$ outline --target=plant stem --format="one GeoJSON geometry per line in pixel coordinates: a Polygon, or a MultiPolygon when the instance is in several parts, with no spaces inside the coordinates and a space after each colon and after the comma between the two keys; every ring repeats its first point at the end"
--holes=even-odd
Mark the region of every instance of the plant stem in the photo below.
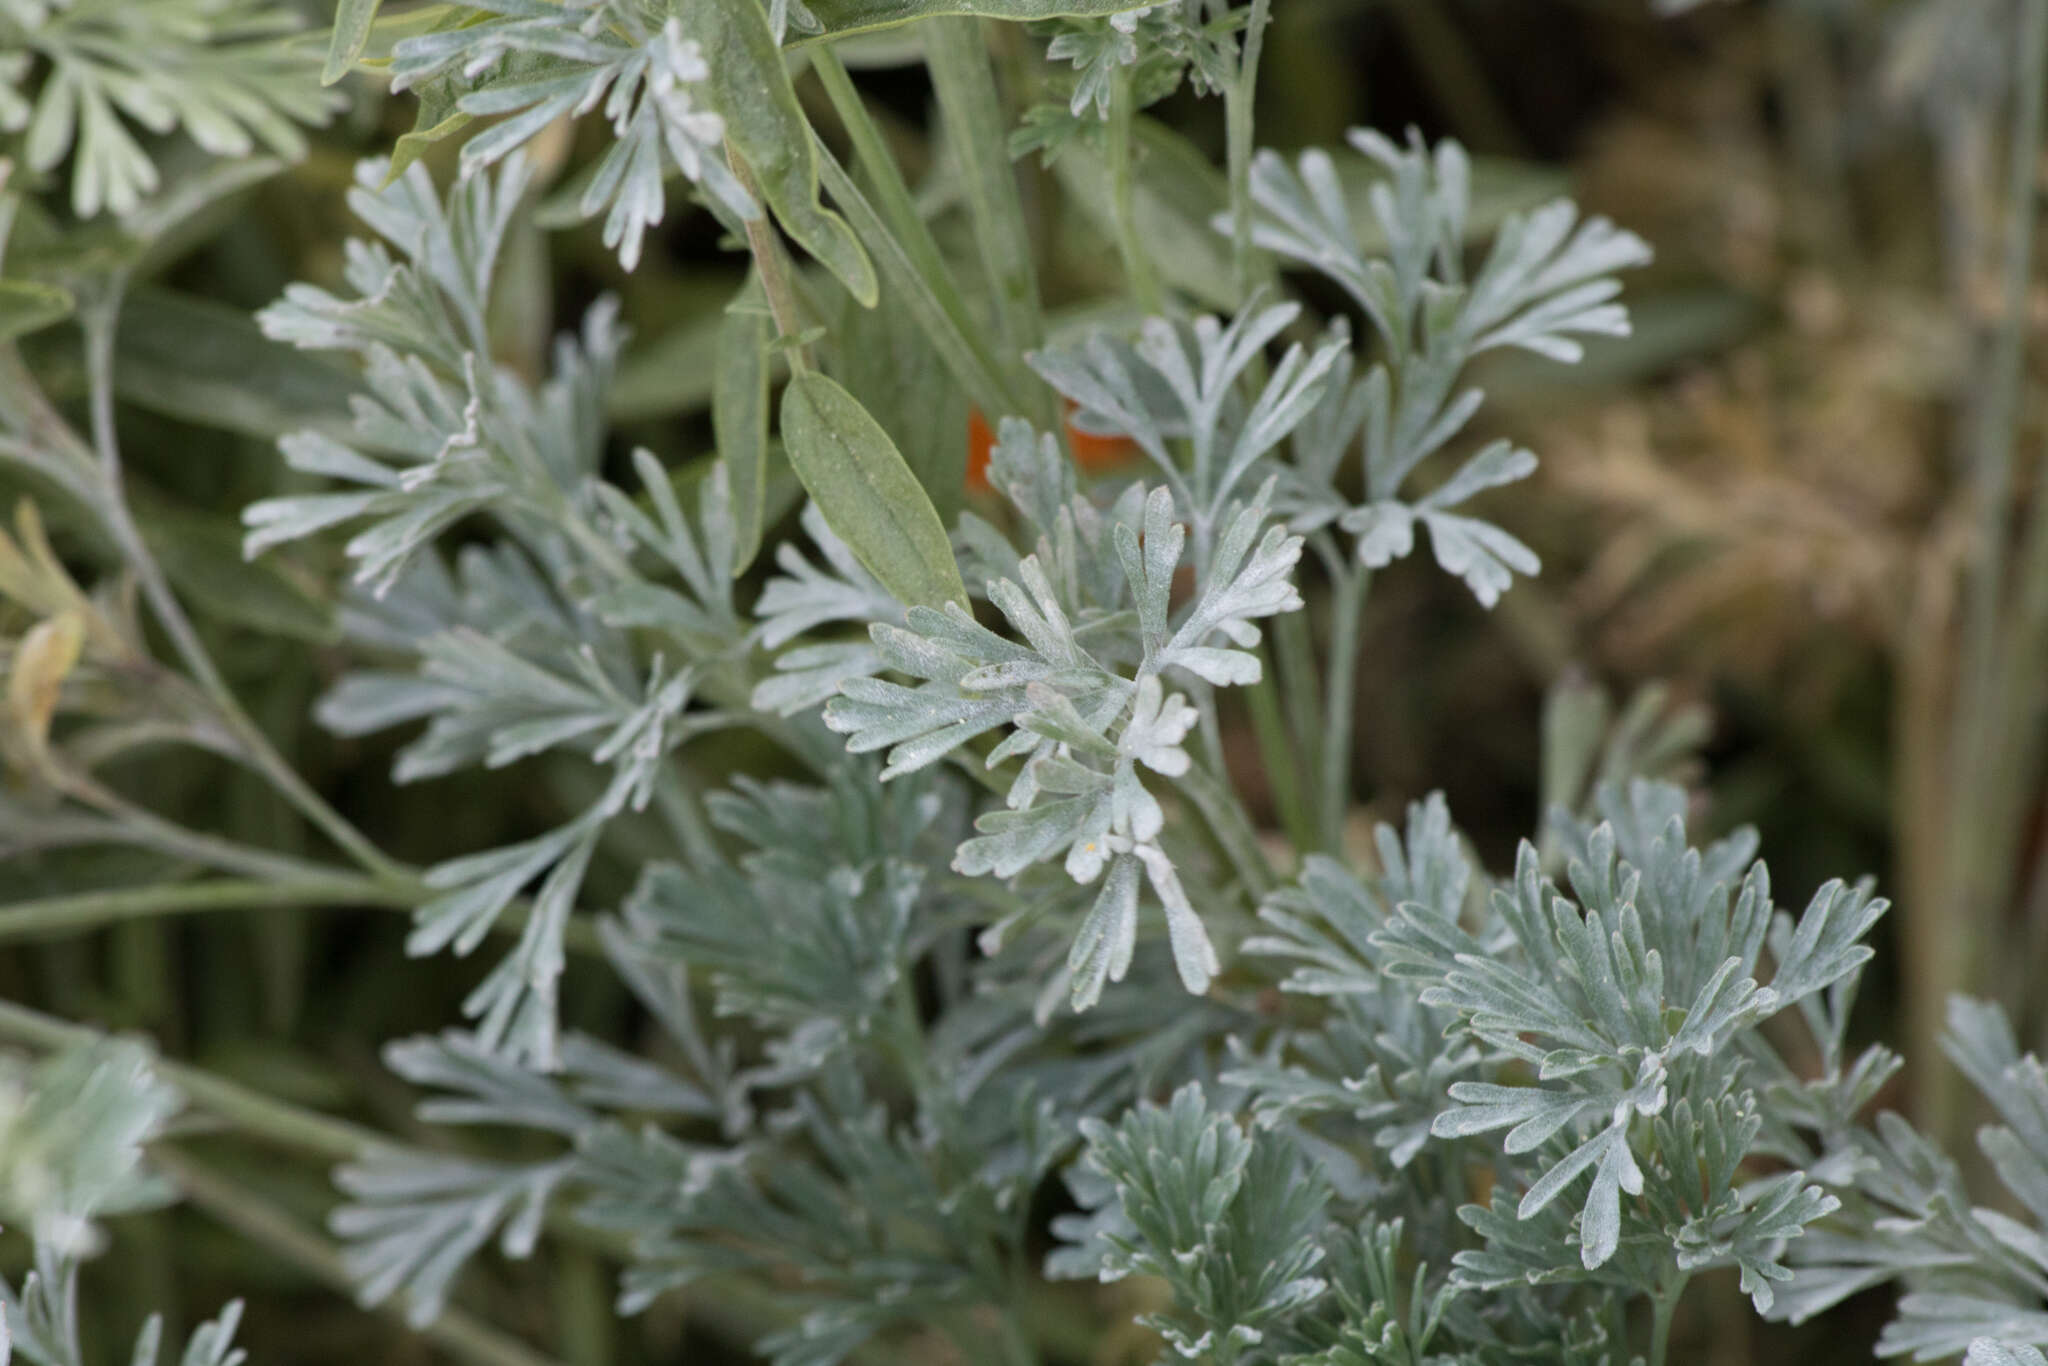
{"type": "Polygon", "coordinates": [[[1118,245],[1129,287],[1142,311],[1150,316],[1163,312],[1164,302],[1157,274],[1140,236],[1136,219],[1133,153],[1135,93],[1129,68],[1119,68],[1110,103],[1107,132],[1109,169],[1112,178],[1114,213],[1118,245]]]}
{"type": "Polygon", "coordinates": [[[1258,72],[1272,0],[1253,0],[1242,34],[1238,77],[1225,92],[1227,158],[1231,208],[1233,263],[1239,302],[1247,300],[1256,285],[1250,186],[1250,170],[1254,149],[1254,118],[1258,72]]]}
{"type": "Polygon", "coordinates": [[[1681,1276],[1654,1294],[1652,1305],[1652,1335],[1647,1366],[1667,1366],[1670,1334],[1674,1313],[1690,1276],[1681,1276]]]}
{"type": "MultiPolygon", "coordinates": [[[[353,1297],[357,1288],[339,1256],[329,1244],[269,1202],[250,1193],[244,1185],[215,1172],[174,1149],[160,1147],[152,1151],[152,1163],[172,1179],[188,1200],[215,1220],[337,1293],[353,1297]]],[[[420,1332],[452,1356],[473,1366],[559,1366],[553,1359],[454,1308],[447,1308],[420,1332]]],[[[385,1310],[394,1317],[402,1316],[404,1304],[396,1301],[385,1310]]]]}
{"type": "Polygon", "coordinates": [[[1317,836],[1311,781],[1281,712],[1271,649],[1266,651],[1266,667],[1259,681],[1245,690],[1246,701],[1262,763],[1281,823],[1297,850],[1315,847],[1317,836]]]}
{"type": "Polygon", "coordinates": [[[1274,644],[1279,670],[1278,682],[1295,754],[1301,765],[1301,776],[1306,802],[1313,806],[1319,792],[1323,754],[1321,742],[1322,682],[1317,668],[1311,622],[1305,610],[1279,616],[1274,623],[1274,644]]]}
{"type": "Polygon", "coordinates": [[[0,905],[0,943],[78,933],[125,921],[203,911],[292,906],[366,905],[410,910],[418,898],[375,879],[339,874],[281,879],[227,879],[96,891],[0,905]]]}
{"type": "MultiPolygon", "coordinates": [[[[755,178],[746,163],[728,141],[725,154],[732,173],[759,210],[753,218],[743,220],[743,228],[779,336],[790,341],[802,333],[802,313],[790,280],[788,263],[755,178]]],[[[812,367],[807,345],[793,344],[786,349],[793,372],[800,373],[812,367]]]]}
{"type": "Polygon", "coordinates": [[[998,1309],[996,1316],[998,1323],[997,1337],[1002,1360],[1010,1366],[1038,1366],[1040,1358],[1035,1346],[1014,1315],[1006,1309],[998,1309]]]}
{"type": "Polygon", "coordinates": [[[1357,703],[1354,694],[1361,619],[1371,577],[1370,571],[1349,565],[1337,570],[1334,586],[1331,635],[1325,678],[1321,818],[1324,848],[1335,855],[1342,853],[1344,827],[1351,796],[1352,726],[1357,703]]]}
{"type": "Polygon", "coordinates": [[[91,502],[188,672],[210,699],[250,765],[342,851],[376,877],[397,880],[408,878],[408,870],[387,856],[311,788],[276,750],[266,735],[244,709],[211,658],[134,521],[123,490],[124,476],[114,417],[113,348],[126,275],[119,272],[107,283],[101,297],[81,312],[85,338],[93,445],[97,452],[102,485],[91,502]]]}
{"type": "MultiPolygon", "coordinates": [[[[382,1138],[371,1130],[267,1097],[201,1068],[160,1058],[152,1065],[195,1106],[255,1139],[332,1162],[355,1158],[382,1138]]],[[[0,1001],[0,1039],[39,1049],[52,1050],[87,1045],[106,1037],[95,1029],[62,1021],[15,1003],[0,1001]]]]}

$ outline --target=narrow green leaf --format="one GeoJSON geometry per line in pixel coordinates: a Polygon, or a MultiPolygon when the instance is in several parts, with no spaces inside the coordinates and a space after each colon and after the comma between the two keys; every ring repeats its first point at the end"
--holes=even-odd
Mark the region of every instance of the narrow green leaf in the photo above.
{"type": "Polygon", "coordinates": [[[799,103],[763,6],[751,3],[700,3],[686,6],[682,19],[687,34],[699,43],[711,72],[707,83],[712,103],[725,121],[728,148],[753,172],[759,191],[788,235],[833,273],[865,308],[879,299],[875,270],[853,229],[819,199],[819,175],[810,126],[799,103]]]}
{"type": "Polygon", "coordinates": [[[888,28],[932,17],[972,15],[1012,22],[1032,22],[1063,17],[1098,17],[1145,7],[1133,0],[811,0],[809,7],[822,24],[824,33],[795,39],[792,45],[853,33],[888,28]]]}
{"type": "Polygon", "coordinates": [[[280,346],[266,339],[251,317],[237,309],[167,289],[144,287],[132,291],[123,308],[116,345],[115,381],[120,398],[150,410],[218,430],[238,432],[272,441],[289,432],[310,426],[339,433],[349,424],[349,400],[359,387],[353,377],[311,353],[280,346]]]}
{"type": "Polygon", "coordinates": [[[379,0],[338,0],[334,26],[321,75],[322,85],[332,85],[346,75],[363,52],[379,7],[379,0]]]}
{"type": "Polygon", "coordinates": [[[862,310],[849,301],[840,313],[826,367],[889,433],[909,466],[931,498],[943,524],[951,525],[964,496],[967,449],[968,406],[965,394],[940,354],[907,309],[892,308],[862,310]]]}
{"type": "Polygon", "coordinates": [[[439,78],[418,87],[419,105],[413,129],[395,140],[385,185],[393,183],[433,145],[454,135],[472,122],[472,116],[457,109],[455,105],[462,92],[450,78],[439,78]]]}
{"type": "Polygon", "coordinates": [[[732,570],[735,577],[745,570],[760,548],[768,446],[769,364],[767,350],[770,333],[769,321],[747,296],[755,292],[749,288],[721,322],[712,405],[713,428],[719,456],[725,461],[730,482],[734,548],[732,570]]]}
{"type": "Polygon", "coordinates": [[[944,119],[948,144],[959,167],[973,229],[994,300],[1007,355],[1019,357],[1043,341],[1039,288],[1015,167],[1008,151],[1009,118],[1003,110],[979,20],[971,18],[943,18],[922,25],[928,65],[944,119]]]}
{"type": "Polygon", "coordinates": [[[785,390],[781,410],[782,435],[791,463],[831,528],[875,577],[905,604],[935,606],[949,600],[966,607],[968,599],[947,535],[931,500],[884,430],[842,386],[819,373],[807,372],[796,376],[785,390]]]}
{"type": "Polygon", "coordinates": [[[69,292],[59,287],[39,282],[15,279],[0,279],[0,345],[63,320],[75,310],[75,300],[69,292]]]}
{"type": "Polygon", "coordinates": [[[827,184],[873,252],[891,289],[892,305],[909,312],[939,352],[972,402],[991,417],[1023,413],[979,334],[955,316],[846,171],[826,153],[821,162],[827,184]]]}

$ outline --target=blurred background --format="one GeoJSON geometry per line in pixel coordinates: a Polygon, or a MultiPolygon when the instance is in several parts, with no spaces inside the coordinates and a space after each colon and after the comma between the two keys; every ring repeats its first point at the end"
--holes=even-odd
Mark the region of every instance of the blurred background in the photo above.
{"type": "MultiPolygon", "coordinates": [[[[2035,497],[2042,433],[2026,398],[2048,305],[2012,230],[2032,217],[2040,166],[2014,153],[2016,4],[2008,0],[1745,0],[1664,18],[1641,0],[1279,0],[1260,85],[1259,142],[1284,150],[1337,142],[1351,125],[1460,138],[1480,160],[1481,197],[1499,213],[1568,190],[1652,243],[1658,263],[1627,281],[1636,330],[1569,371],[1532,360],[1490,368],[1488,421],[1537,450],[1543,467],[1496,515],[1544,556],[1544,571],[1487,614],[1453,578],[1412,568],[1377,577],[1356,724],[1359,797],[1379,817],[1436,787],[1496,869],[1537,822],[1544,698],[1561,681],[1625,701],[1653,682],[1707,722],[1703,772],[1711,825],[1759,825],[1781,903],[1797,905],[1826,877],[1870,873],[1895,904],[1860,1004],[1862,1031],[1906,1052],[1912,1089],[1886,1097],[1953,1141],[1975,1127],[1936,1059],[1940,1001],[1956,988],[2003,998],[2032,1048],[2048,1040],[2048,848],[2041,802],[2039,721],[2048,695],[2048,506],[2035,497]]],[[[266,345],[245,318],[296,279],[337,279],[352,163],[410,128],[411,106],[358,79],[352,108],[301,167],[224,210],[128,308],[118,367],[137,493],[251,707],[322,789],[398,857],[426,860],[544,828],[578,770],[392,788],[386,745],[333,743],[310,722],[311,705],[335,671],[329,565],[310,555],[241,565],[234,517],[276,481],[275,436],[346,402],[346,377],[266,345]]],[[[279,1095],[409,1134],[410,1098],[377,1063],[374,1041],[446,1025],[472,980],[444,959],[406,960],[396,915],[268,910],[135,925],[0,953],[0,995],[159,1037],[166,1048],[279,1095]]],[[[585,227],[546,207],[515,239],[501,314],[505,359],[538,370],[549,334],[602,291],[618,292],[636,337],[614,401],[622,439],[682,460],[708,451],[709,360],[718,314],[740,277],[707,214],[674,214],[630,278],[585,227]]],[[[190,1212],[120,1222],[93,1303],[119,1326],[161,1303],[196,1321],[229,1294],[248,1296],[251,1359],[279,1363],[428,1362],[433,1352],[190,1212]]],[[[576,1363],[747,1359],[724,1345],[745,1307],[669,1308],[614,1324],[602,1258],[559,1246],[520,1266],[485,1259],[470,1307],[576,1363]]],[[[292,824],[253,782],[185,760],[132,772],[135,793],[193,825],[287,845],[292,824]]],[[[1686,1361],[1867,1360],[1881,1304],[1816,1336],[1760,1328],[1701,1299],[1686,1361]]],[[[1050,297],[1082,314],[1116,269],[1099,230],[1063,198],[1062,171],[1028,168],[1050,297]]],[[[944,148],[931,146],[924,76],[877,50],[859,74],[944,229],[951,230],[944,148]]],[[[1154,110],[1153,171],[1193,151],[1221,163],[1221,106],[1182,94],[1154,110]]],[[[253,1155],[240,1177],[314,1225],[330,1199],[323,1172],[253,1155]]],[[[628,1012],[608,974],[591,972],[564,993],[583,1026],[616,1035],[628,1012]]],[[[46,854],[10,865],[10,900],[79,885],[76,860],[46,854]]],[[[32,358],[54,390],[78,392],[76,351],[58,332],[32,358]]],[[[1076,1344],[1073,1362],[1133,1361],[1131,1343],[1076,1344]]],[[[600,904],[632,876],[624,857],[591,877],[600,904]]],[[[554,169],[581,162],[588,128],[554,139],[554,169]]],[[[965,422],[940,421],[922,439],[967,442],[965,422]]],[[[97,853],[93,881],[122,882],[128,873],[97,853]]]]}

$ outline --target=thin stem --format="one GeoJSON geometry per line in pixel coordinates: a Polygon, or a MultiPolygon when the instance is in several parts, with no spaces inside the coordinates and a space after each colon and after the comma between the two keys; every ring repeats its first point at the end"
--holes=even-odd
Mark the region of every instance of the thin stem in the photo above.
{"type": "Polygon", "coordinates": [[[1266,650],[1266,667],[1259,681],[1245,690],[1245,697],[1261,761],[1280,821],[1298,850],[1315,847],[1317,835],[1312,807],[1314,791],[1281,711],[1271,649],[1266,650]]]}
{"type": "Polygon", "coordinates": [[[1312,627],[1306,610],[1281,615],[1274,623],[1274,645],[1279,671],[1279,685],[1294,752],[1300,764],[1305,803],[1313,804],[1319,791],[1322,762],[1321,711],[1321,681],[1315,659],[1312,627]]]}
{"type": "Polygon", "coordinates": [[[1133,152],[1135,108],[1135,92],[1129,68],[1119,68],[1110,103],[1107,133],[1109,167],[1112,179],[1115,226],[1119,250],[1130,289],[1143,312],[1151,316],[1163,312],[1164,303],[1157,273],[1141,239],[1136,218],[1133,152]]]}
{"type": "Polygon", "coordinates": [[[1337,572],[1332,609],[1332,628],[1326,672],[1321,803],[1321,823],[1325,850],[1340,854],[1351,793],[1352,728],[1356,705],[1354,694],[1361,619],[1371,577],[1370,571],[1347,566],[1337,572]]]}
{"type": "Polygon", "coordinates": [[[93,446],[97,454],[102,485],[91,502],[189,675],[204,691],[250,765],[341,850],[371,874],[396,881],[409,878],[409,871],[387,856],[305,782],[244,709],[209,654],[149,548],[128,507],[114,415],[113,351],[125,274],[119,274],[106,286],[103,296],[83,312],[93,446]]]}
{"type": "MultiPolygon", "coordinates": [[[[743,228],[779,336],[786,340],[796,338],[802,331],[802,313],[796,298],[782,244],[769,218],[759,187],[748,165],[728,141],[725,154],[732,173],[760,210],[753,218],[743,220],[743,228]]],[[[789,345],[787,352],[792,369],[799,374],[811,367],[811,358],[806,345],[789,345]]]]}
{"type": "Polygon", "coordinates": [[[1266,27],[1270,20],[1270,0],[1253,0],[1244,28],[1237,78],[1225,92],[1228,174],[1231,203],[1233,264],[1239,301],[1248,298],[1256,284],[1250,182],[1257,80],[1266,27]]]}
{"type": "MultiPolygon", "coordinates": [[[[193,1106],[252,1138],[327,1161],[350,1161],[383,1139],[371,1130],[259,1094],[204,1069],[160,1058],[153,1065],[193,1106]]],[[[15,1003],[0,1001],[0,1039],[39,1049],[54,1050],[89,1045],[106,1037],[97,1030],[63,1021],[15,1003]]]]}
{"type": "Polygon", "coordinates": [[[278,879],[228,879],[105,890],[0,905],[0,943],[80,933],[117,923],[196,912],[292,906],[367,905],[409,910],[417,898],[384,882],[346,875],[278,879]]]}
{"type": "Polygon", "coordinates": [[[1688,1281],[1689,1276],[1680,1276],[1659,1290],[1653,1298],[1652,1335],[1647,1366],[1667,1366],[1670,1334],[1674,1313],[1688,1281]]]}
{"type": "Polygon", "coordinates": [[[1039,1366],[1040,1357],[1034,1342],[1011,1311],[999,1308],[995,1316],[997,1320],[997,1344],[1003,1361],[1010,1366],[1039,1366]]]}
{"type": "MultiPolygon", "coordinates": [[[[353,1297],[357,1288],[336,1250],[280,1209],[252,1193],[243,1184],[227,1178],[174,1149],[159,1147],[152,1152],[152,1164],[171,1178],[191,1204],[236,1233],[339,1294],[353,1297]]],[[[457,1309],[445,1308],[420,1334],[459,1360],[477,1366],[559,1366],[554,1360],[457,1309]]],[[[401,1319],[406,1305],[402,1297],[386,1307],[385,1313],[401,1319]]]]}
{"type": "MultiPolygon", "coordinates": [[[[88,777],[60,771],[56,776],[65,793],[111,818],[116,828],[108,833],[116,840],[223,871],[266,880],[290,880],[327,875],[331,871],[321,865],[192,830],[165,819],[115,793],[88,777]]],[[[412,881],[388,880],[393,887],[414,885],[412,881]]]]}
{"type": "Polygon", "coordinates": [[[2001,315],[1973,436],[1972,462],[1976,488],[1977,552],[1966,626],[1966,676],[1981,688],[1990,676],[1997,648],[2004,587],[2012,476],[2012,452],[2019,413],[2035,209],[2035,184],[2042,143],[2044,90],[2048,90],[2048,0],[2027,0],[2015,90],[2016,122],[2011,140],[2001,315]]]}
{"type": "MultiPolygon", "coordinates": [[[[129,921],[204,912],[288,907],[341,907],[410,911],[437,894],[423,883],[400,884],[351,875],[345,871],[247,851],[248,858],[205,860],[251,876],[111,889],[0,904],[0,943],[63,937],[129,921]]],[[[577,954],[600,955],[603,949],[594,925],[587,918],[571,918],[564,928],[564,946],[577,954]]],[[[489,929],[492,934],[515,937],[522,934],[533,910],[530,901],[515,900],[489,929]]],[[[177,857],[192,857],[198,852],[191,843],[163,844],[138,839],[137,843],[177,857]]],[[[212,840],[172,826],[195,841],[212,840]]],[[[242,848],[213,840],[225,850],[242,848]]]]}

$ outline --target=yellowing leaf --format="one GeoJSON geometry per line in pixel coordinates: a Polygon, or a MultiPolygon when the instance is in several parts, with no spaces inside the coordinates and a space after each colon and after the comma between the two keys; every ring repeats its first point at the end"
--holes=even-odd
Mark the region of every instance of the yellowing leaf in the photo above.
{"type": "Polygon", "coordinates": [[[7,704],[10,722],[34,753],[43,752],[65,680],[79,660],[86,633],[84,618],[78,612],[67,612],[40,622],[25,635],[15,652],[8,682],[7,704]]]}

